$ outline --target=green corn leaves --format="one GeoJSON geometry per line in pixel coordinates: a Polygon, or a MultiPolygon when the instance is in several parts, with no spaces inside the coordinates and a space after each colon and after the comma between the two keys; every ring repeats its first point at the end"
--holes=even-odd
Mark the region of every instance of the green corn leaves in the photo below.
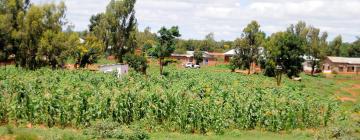
{"type": "Polygon", "coordinates": [[[272,79],[260,76],[246,76],[230,73],[215,73],[199,71],[189,71],[175,70],[166,78],[153,74],[146,78],[141,75],[133,73],[121,79],[105,74],[87,71],[70,71],[41,69],[37,71],[30,71],[14,68],[0,69],[0,121],[4,123],[13,122],[24,123],[43,124],[51,127],[55,126],[68,127],[87,127],[97,120],[107,120],[126,125],[140,123],[148,130],[159,128],[167,130],[189,133],[206,133],[210,131],[220,134],[229,129],[251,129],[260,128],[270,131],[276,131],[309,128],[317,128],[328,125],[332,121],[336,106],[331,100],[322,100],[310,96],[311,91],[302,85],[286,84],[282,88],[270,86],[272,79]]]}

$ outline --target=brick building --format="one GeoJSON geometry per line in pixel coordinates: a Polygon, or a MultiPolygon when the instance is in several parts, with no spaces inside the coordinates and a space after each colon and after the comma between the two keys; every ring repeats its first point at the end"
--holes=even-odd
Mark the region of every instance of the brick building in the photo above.
{"type": "Polygon", "coordinates": [[[351,74],[360,73],[360,58],[339,57],[328,57],[324,60],[323,65],[323,67],[322,68],[324,73],[334,73],[347,74],[351,74]]]}

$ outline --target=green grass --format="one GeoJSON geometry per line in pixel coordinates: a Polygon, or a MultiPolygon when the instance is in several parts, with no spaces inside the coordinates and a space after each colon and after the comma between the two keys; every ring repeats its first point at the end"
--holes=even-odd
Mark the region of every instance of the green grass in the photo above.
{"type": "Polygon", "coordinates": [[[86,136],[82,135],[80,131],[69,129],[49,128],[15,128],[7,126],[2,126],[4,127],[0,127],[0,139],[4,138],[5,137],[9,137],[18,139],[23,140],[23,139],[30,140],[79,140],[85,140],[90,139],[86,136]]]}
{"type": "Polygon", "coordinates": [[[287,133],[283,134],[267,132],[257,131],[243,131],[233,130],[235,131],[228,132],[223,135],[216,135],[212,134],[206,135],[191,134],[171,133],[154,133],[150,135],[151,139],[158,140],[221,140],[272,140],[311,140],[315,137],[308,133],[304,132],[299,132],[287,133]]]}
{"type": "MultiPolygon", "coordinates": [[[[307,132],[300,131],[296,131],[282,134],[262,131],[256,130],[251,131],[247,131],[233,130],[226,133],[222,135],[209,134],[205,135],[194,134],[190,134],[157,132],[150,134],[150,139],[157,140],[217,140],[221,139],[228,140],[260,140],[258,139],[265,140],[289,140],[287,139],[296,140],[309,140],[314,139],[313,135],[307,132]]],[[[82,131],[67,129],[63,129],[53,128],[49,129],[41,128],[12,128],[13,134],[9,134],[8,128],[4,127],[0,127],[0,139],[5,137],[20,138],[26,138],[34,140],[41,140],[39,139],[48,140],[86,140],[91,138],[84,135],[80,132],[82,131]]]]}

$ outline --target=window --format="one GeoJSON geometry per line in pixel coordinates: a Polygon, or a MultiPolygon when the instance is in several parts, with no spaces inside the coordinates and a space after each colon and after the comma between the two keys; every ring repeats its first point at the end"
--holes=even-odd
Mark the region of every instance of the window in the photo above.
{"type": "Polygon", "coordinates": [[[344,71],[344,67],[339,67],[339,72],[343,72],[344,71]]]}
{"type": "Polygon", "coordinates": [[[354,66],[350,66],[347,68],[347,72],[355,72],[355,67],[354,66]]]}

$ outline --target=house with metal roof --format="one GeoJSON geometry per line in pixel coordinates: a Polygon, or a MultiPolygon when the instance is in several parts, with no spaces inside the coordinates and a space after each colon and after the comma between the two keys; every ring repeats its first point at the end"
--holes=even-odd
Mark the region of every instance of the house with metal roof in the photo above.
{"type": "MultiPolygon", "coordinates": [[[[186,51],[186,53],[182,54],[175,54],[175,53],[171,55],[171,58],[176,59],[179,61],[184,64],[190,62],[195,63],[194,55],[194,51],[186,51]]],[[[208,52],[204,51],[203,54],[203,61],[202,65],[210,65],[214,62],[216,61],[215,57],[211,54],[208,52]]]]}
{"type": "MultiPolygon", "coordinates": [[[[231,58],[235,56],[237,53],[238,49],[232,49],[224,53],[224,59],[225,63],[226,63],[230,62],[231,58]]],[[[258,50],[258,54],[261,56],[265,56],[264,51],[265,53],[265,49],[263,47],[259,47],[258,50]]]]}
{"type": "Polygon", "coordinates": [[[360,58],[341,57],[332,57],[330,56],[326,58],[323,63],[323,67],[322,68],[324,73],[343,73],[347,74],[356,73],[360,73],[360,58]]]}

